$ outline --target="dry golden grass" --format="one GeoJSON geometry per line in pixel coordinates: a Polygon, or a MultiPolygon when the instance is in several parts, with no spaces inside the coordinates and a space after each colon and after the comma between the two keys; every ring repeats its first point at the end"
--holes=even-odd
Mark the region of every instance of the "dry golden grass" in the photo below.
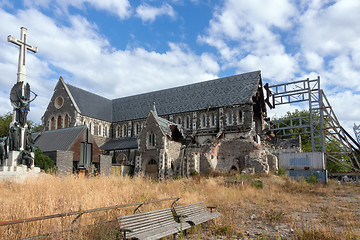
{"type": "MultiPolygon", "coordinates": [[[[13,220],[123,204],[181,196],[180,204],[185,204],[204,201],[205,205],[216,205],[223,216],[208,224],[202,229],[193,230],[195,239],[201,231],[201,239],[217,235],[232,237],[251,237],[277,239],[281,237],[295,239],[360,239],[359,225],[360,221],[360,192],[357,186],[344,186],[331,183],[327,186],[315,185],[310,185],[304,182],[297,182],[275,176],[257,176],[263,180],[263,187],[255,182],[253,177],[237,175],[228,176],[206,177],[202,176],[200,183],[192,179],[168,180],[160,183],[141,178],[97,177],[93,178],[78,178],[73,176],[63,177],[45,175],[37,178],[28,179],[22,183],[6,182],[0,182],[1,197],[0,202],[1,211],[0,216],[1,221],[13,220]],[[225,186],[224,179],[240,179],[244,180],[244,185],[225,186]]],[[[74,216],[0,227],[0,239],[18,239],[45,233],[70,229],[74,216]]],[[[116,238],[116,225],[102,225],[98,227],[74,232],[74,239],[103,239],[116,238]]],[[[135,209],[133,207],[117,210],[111,210],[106,212],[85,214],[81,216],[74,226],[85,225],[113,219],[117,216],[129,214],[135,209]]],[[[141,211],[170,207],[171,201],[144,205],[141,211]]],[[[51,239],[70,239],[70,233],[52,235],[51,239]]]]}

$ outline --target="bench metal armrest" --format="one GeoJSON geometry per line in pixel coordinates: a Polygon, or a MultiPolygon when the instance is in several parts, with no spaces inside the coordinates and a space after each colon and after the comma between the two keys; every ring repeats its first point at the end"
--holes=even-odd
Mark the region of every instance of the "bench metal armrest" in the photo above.
{"type": "Polygon", "coordinates": [[[124,232],[124,240],[126,240],[126,233],[129,232],[129,233],[133,232],[133,230],[125,228],[120,228],[119,230],[122,232],[124,232]]]}
{"type": "Polygon", "coordinates": [[[214,206],[207,206],[208,210],[209,208],[211,213],[214,211],[212,210],[217,208],[218,207],[214,206]]]}

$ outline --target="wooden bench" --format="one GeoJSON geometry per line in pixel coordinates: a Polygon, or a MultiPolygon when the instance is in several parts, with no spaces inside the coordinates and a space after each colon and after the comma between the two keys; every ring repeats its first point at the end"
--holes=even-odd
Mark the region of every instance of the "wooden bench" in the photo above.
{"type": "Polygon", "coordinates": [[[186,223],[190,224],[192,226],[200,224],[208,221],[221,216],[222,215],[218,212],[213,212],[214,207],[209,207],[205,208],[202,201],[201,202],[191,204],[175,206],[173,207],[173,211],[176,217],[178,218],[177,221],[179,221],[179,216],[181,215],[183,220],[183,224],[186,223]],[[209,212],[207,208],[211,210],[209,212]]]}
{"type": "Polygon", "coordinates": [[[118,222],[120,226],[120,231],[123,232],[124,239],[141,239],[148,240],[157,239],[168,236],[172,235],[176,236],[181,230],[185,230],[191,228],[190,224],[185,222],[183,223],[176,222],[171,208],[164,209],[142,213],[139,213],[125,216],[117,217],[118,222]]]}

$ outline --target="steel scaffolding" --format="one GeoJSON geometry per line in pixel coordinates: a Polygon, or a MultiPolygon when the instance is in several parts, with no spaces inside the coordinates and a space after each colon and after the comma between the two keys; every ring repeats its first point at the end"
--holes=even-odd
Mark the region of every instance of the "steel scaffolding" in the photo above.
{"type": "Polygon", "coordinates": [[[339,164],[352,171],[359,171],[360,165],[355,152],[359,153],[360,146],[345,130],[339,122],[330,104],[320,86],[320,77],[312,80],[308,79],[287,83],[270,86],[267,83],[264,87],[267,93],[266,102],[271,109],[278,105],[297,103],[304,102],[308,102],[309,115],[288,119],[284,119],[271,121],[271,128],[276,134],[278,138],[294,135],[302,135],[306,134],[310,135],[312,152],[322,152],[326,153],[327,159],[339,164]],[[326,143],[333,143],[332,148],[326,149],[326,143]]]}
{"type": "Polygon", "coordinates": [[[357,126],[354,122],[354,126],[353,129],[358,143],[360,144],[360,124],[358,125],[357,126]]]}

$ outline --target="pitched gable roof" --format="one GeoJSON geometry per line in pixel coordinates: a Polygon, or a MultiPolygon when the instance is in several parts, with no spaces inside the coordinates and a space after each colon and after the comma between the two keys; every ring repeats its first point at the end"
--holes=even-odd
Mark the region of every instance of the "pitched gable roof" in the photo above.
{"type": "Polygon", "coordinates": [[[220,107],[232,105],[250,103],[252,98],[256,93],[261,82],[261,71],[246,73],[198,83],[173,88],[125,97],[111,100],[68,84],[66,84],[71,95],[79,109],[81,114],[102,120],[114,122],[146,118],[148,113],[153,107],[153,103],[156,102],[157,111],[159,115],[165,115],[177,113],[195,111],[212,107],[220,107]]]}
{"type": "Polygon", "coordinates": [[[135,119],[145,118],[147,114],[152,108],[155,101],[158,115],[164,115],[176,113],[194,111],[208,108],[209,106],[214,107],[219,107],[231,105],[249,103],[258,90],[258,86],[261,81],[261,72],[258,71],[217,79],[183,86],[142,94],[112,100],[113,108],[113,122],[135,119]]]}
{"type": "Polygon", "coordinates": [[[39,147],[43,152],[59,150],[68,151],[71,147],[80,134],[84,132],[87,128],[86,126],[77,126],[79,127],[66,128],[47,131],[41,133],[36,137],[35,141],[35,145],[39,147]]]}
{"type": "Polygon", "coordinates": [[[106,121],[111,122],[112,120],[112,101],[108,99],[103,97],[76,87],[69,84],[66,84],[69,90],[79,109],[81,114],[87,116],[106,121]]]}

